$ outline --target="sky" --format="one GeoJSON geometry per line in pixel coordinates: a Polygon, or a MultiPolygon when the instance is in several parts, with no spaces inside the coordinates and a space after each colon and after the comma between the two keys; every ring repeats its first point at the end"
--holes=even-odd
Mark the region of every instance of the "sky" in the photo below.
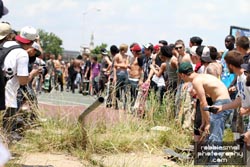
{"type": "Polygon", "coordinates": [[[47,32],[51,32],[55,34],[63,40],[63,48],[69,50],[80,51],[80,47],[90,43],[91,34],[94,34],[94,44],[97,45],[104,43],[108,44],[108,48],[113,44],[118,46],[123,43],[130,45],[131,43],[136,42],[142,45],[150,42],[156,44],[163,39],[173,44],[177,39],[182,39],[185,43],[187,48],[190,37],[195,36],[202,37],[204,45],[213,45],[219,50],[225,49],[224,44],[225,36],[229,34],[231,24],[232,25],[246,28],[250,28],[250,23],[249,19],[250,13],[250,0],[209,0],[205,1],[197,0],[113,0],[27,0],[3,0],[5,6],[9,9],[9,13],[1,19],[10,22],[13,29],[18,30],[25,26],[32,26],[38,29],[42,29],[47,32]]]}

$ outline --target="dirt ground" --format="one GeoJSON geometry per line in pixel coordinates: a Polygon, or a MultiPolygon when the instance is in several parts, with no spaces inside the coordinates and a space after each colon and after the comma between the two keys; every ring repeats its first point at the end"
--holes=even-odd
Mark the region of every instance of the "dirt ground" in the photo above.
{"type": "MultiPolygon", "coordinates": [[[[94,155],[90,158],[95,162],[100,164],[95,166],[113,167],[167,167],[173,167],[178,166],[177,164],[165,158],[164,155],[154,155],[146,153],[120,153],[122,154],[102,155],[94,155]]],[[[94,167],[94,165],[86,161],[81,161],[75,157],[63,154],[38,153],[31,153],[33,154],[28,154],[22,155],[16,163],[17,164],[21,165],[23,167],[94,167]]]]}

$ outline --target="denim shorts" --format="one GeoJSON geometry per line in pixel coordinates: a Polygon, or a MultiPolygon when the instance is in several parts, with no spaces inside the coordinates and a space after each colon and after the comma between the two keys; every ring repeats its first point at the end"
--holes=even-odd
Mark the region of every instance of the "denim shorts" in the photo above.
{"type": "MultiPolygon", "coordinates": [[[[225,110],[217,114],[210,113],[210,135],[206,138],[207,142],[222,142],[223,140],[224,131],[225,127],[225,123],[228,118],[233,110],[231,109],[229,110],[225,110]]],[[[231,100],[229,99],[221,99],[223,100],[219,100],[215,101],[213,105],[221,105],[226,104],[231,102],[231,100]]]]}

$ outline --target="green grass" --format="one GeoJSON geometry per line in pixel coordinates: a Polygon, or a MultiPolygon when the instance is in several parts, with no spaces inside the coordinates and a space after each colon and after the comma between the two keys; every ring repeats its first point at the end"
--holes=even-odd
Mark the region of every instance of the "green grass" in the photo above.
{"type": "MultiPolygon", "coordinates": [[[[125,119],[121,119],[115,123],[108,123],[103,120],[98,119],[97,124],[86,124],[83,128],[77,123],[67,121],[66,119],[49,119],[45,122],[41,122],[40,126],[26,131],[25,138],[21,141],[11,146],[11,151],[19,154],[37,152],[64,152],[88,161],[95,165],[102,166],[92,158],[92,154],[108,154],[131,153],[142,152],[152,154],[162,152],[164,148],[188,147],[191,143],[192,139],[192,131],[182,128],[179,121],[174,119],[174,101],[170,94],[166,94],[162,106],[160,106],[154,93],[150,93],[146,108],[146,114],[144,119],[139,118],[127,113],[125,119]],[[152,131],[151,128],[155,126],[165,126],[171,128],[167,131],[152,131]]],[[[180,166],[192,166],[191,163],[180,162],[180,166]]],[[[16,161],[10,161],[9,166],[16,164],[16,161]]]]}

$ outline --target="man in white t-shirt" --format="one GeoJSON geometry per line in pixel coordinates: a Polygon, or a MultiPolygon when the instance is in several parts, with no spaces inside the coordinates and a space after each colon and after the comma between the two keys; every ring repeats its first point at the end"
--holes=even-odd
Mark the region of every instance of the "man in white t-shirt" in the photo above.
{"type": "Polygon", "coordinates": [[[16,41],[8,41],[4,43],[3,47],[9,47],[20,44],[21,48],[17,48],[10,51],[6,57],[4,61],[4,65],[3,70],[8,72],[12,74],[6,84],[5,91],[5,97],[6,111],[3,117],[3,128],[6,132],[10,134],[11,140],[20,140],[21,138],[20,134],[17,133],[20,128],[18,128],[19,124],[17,114],[17,91],[20,85],[25,85],[35,76],[39,73],[39,69],[34,69],[29,74],[28,67],[29,57],[27,51],[32,45],[37,36],[37,32],[35,28],[27,26],[22,28],[19,35],[16,36],[16,41]]]}
{"type": "MultiPolygon", "coordinates": [[[[245,71],[246,75],[247,73],[246,81],[246,85],[249,89],[250,87],[250,63],[246,64],[242,64],[241,66],[245,71]]],[[[250,107],[245,107],[247,108],[241,107],[240,112],[241,115],[250,115],[250,107]]],[[[249,147],[250,144],[250,130],[248,130],[244,135],[244,140],[249,147]]]]}
{"type": "MultiPolygon", "coordinates": [[[[239,111],[241,115],[243,115],[242,110],[242,109],[250,107],[250,87],[247,87],[246,84],[246,80],[247,76],[246,76],[244,71],[246,70],[241,67],[241,66],[243,62],[243,56],[239,51],[231,50],[233,51],[229,51],[225,57],[225,60],[230,73],[233,73],[237,75],[237,87],[238,93],[236,99],[230,103],[221,106],[217,106],[219,110],[218,111],[218,112],[229,109],[235,109],[239,107],[241,107],[239,111]]],[[[250,129],[249,125],[248,125],[245,130],[250,130],[250,129]]]]}

